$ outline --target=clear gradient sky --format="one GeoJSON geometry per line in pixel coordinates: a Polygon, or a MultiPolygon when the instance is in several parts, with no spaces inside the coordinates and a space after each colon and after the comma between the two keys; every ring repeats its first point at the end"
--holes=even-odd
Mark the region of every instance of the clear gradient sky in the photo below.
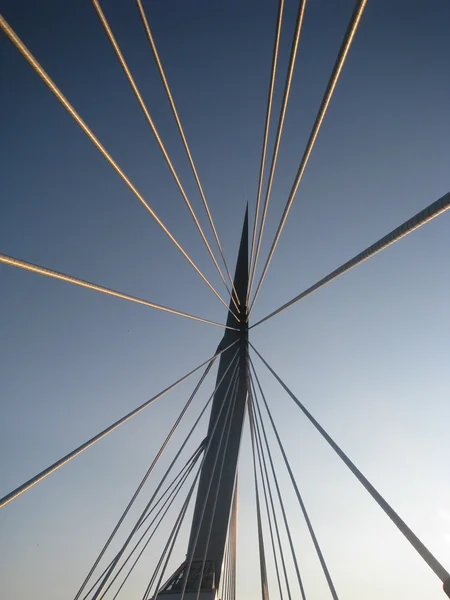
{"type": "MultiPolygon", "coordinates": [[[[252,332],[252,341],[317,418],[444,565],[450,570],[450,366],[450,217],[448,213],[252,332]]],[[[450,189],[450,3],[446,0],[370,0],[254,312],[254,319],[263,317],[450,189]]],[[[213,354],[221,336],[220,330],[0,265],[0,495],[6,493],[213,354]]],[[[113,288],[223,322],[223,308],[4,35],[0,37],[0,162],[1,168],[0,251],[113,288]]],[[[148,0],[144,3],[227,258],[233,269],[246,201],[254,211],[277,2],[273,0],[148,0]]],[[[0,599],[70,600],[195,383],[194,378],[0,512],[0,599]]],[[[0,0],[1,12],[216,287],[221,284],[89,0],[0,0]]],[[[268,374],[258,367],[340,597],[347,600],[442,600],[439,581],[268,374]]],[[[267,253],[354,4],[352,0],[309,0],[262,251],[267,253]]],[[[105,0],[101,3],[205,229],[207,222],[134,2],[105,0]]],[[[248,436],[244,435],[241,460],[238,598],[252,600],[260,598],[253,491],[248,436]]],[[[278,454],[276,458],[309,599],[329,597],[278,454]]],[[[279,110],[297,3],[287,0],[274,112],[279,110]]],[[[127,598],[140,598],[164,539],[159,535],[131,582],[127,598]]],[[[154,476],[151,490],[214,384],[210,377],[154,476]]],[[[271,562],[269,568],[271,598],[278,598],[271,562]]],[[[295,599],[299,598],[291,562],[289,568],[295,599]]],[[[181,543],[171,569],[185,557],[181,543]]]]}

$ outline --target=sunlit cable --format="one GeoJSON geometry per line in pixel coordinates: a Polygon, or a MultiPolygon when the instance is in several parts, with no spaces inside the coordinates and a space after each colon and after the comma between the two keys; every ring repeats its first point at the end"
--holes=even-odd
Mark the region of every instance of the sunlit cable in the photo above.
{"type": "Polygon", "coordinates": [[[359,0],[354,10],[330,78],[304,153],[293,185],[284,209],[282,217],[279,224],[258,284],[249,311],[250,314],[263,282],[288,215],[317,137],[342,69],[353,39],[361,19],[367,0],[359,0]]]}
{"type": "MultiPolygon", "coordinates": [[[[141,194],[86,124],[52,80],[4,18],[0,14],[0,27],[33,68],[53,93],[108,162],[118,174],[167,235],[170,239],[216,296],[224,305],[229,310],[228,306],[183,248],[159,218],[141,194]]],[[[237,320],[239,319],[234,315],[237,320]]]]}
{"type": "MultiPolygon", "coordinates": [[[[156,46],[145,11],[142,4],[141,0],[136,0],[137,6],[148,38],[158,69],[179,131],[187,155],[208,217],[220,254],[234,292],[237,299],[237,293],[234,287],[234,282],[227,264],[209,206],[201,184],[185,134],[175,104],[156,46]]],[[[238,308],[236,302],[235,306],[238,308]]]]}
{"type": "Polygon", "coordinates": [[[140,92],[122,53],[121,49],[101,8],[98,0],[92,0],[93,5],[105,30],[108,38],[115,52],[125,74],[134,93],[159,146],[174,179],[180,191],[206,247],[229,293],[231,292],[224,277],[196,215],[178,176],[171,160],[159,134],[149,112],[140,92]]]}
{"type": "Polygon", "coordinates": [[[253,328],[274,316],[333,280],[337,278],[341,275],[370,258],[435,218],[450,209],[450,192],[445,195],[412,217],[370,246],[320,280],[268,315],[251,326],[249,329],[253,328]]]}
{"type": "MultiPolygon", "coordinates": [[[[158,399],[180,384],[191,375],[211,361],[212,357],[202,363],[169,386],[121,418],[65,456],[51,465],[5,496],[0,499],[0,509],[8,504],[33,487],[47,477],[102,439],[110,433],[145,409],[158,399]]],[[[233,346],[237,342],[234,342],[223,350],[218,350],[214,356],[218,356],[233,346]]]]}
{"type": "Polygon", "coordinates": [[[166,312],[187,318],[212,325],[229,329],[234,329],[234,328],[211,321],[180,311],[120,292],[59,272],[15,258],[4,254],[0,254],[0,263],[2,263],[63,281],[119,298],[143,305],[166,312]]]}
{"type": "MultiPolygon", "coordinates": [[[[250,267],[254,261],[256,235],[258,226],[260,205],[265,163],[266,156],[271,114],[273,99],[273,95],[276,76],[280,38],[282,25],[284,4],[284,0],[279,0],[275,38],[273,48],[272,65],[267,103],[263,143],[262,147],[260,169],[257,193],[253,230],[251,242],[250,259],[250,267]]],[[[251,289],[250,286],[247,295],[247,305],[251,289]]]]}
{"type": "Polygon", "coordinates": [[[286,78],[282,104],[278,124],[275,143],[264,202],[260,228],[259,227],[255,256],[251,269],[248,296],[248,300],[250,297],[255,275],[260,249],[262,237],[266,220],[271,191],[278,154],[290,92],[292,80],[296,59],[306,2],[306,0],[300,0],[298,9],[297,18],[290,56],[288,71],[286,78]]]}

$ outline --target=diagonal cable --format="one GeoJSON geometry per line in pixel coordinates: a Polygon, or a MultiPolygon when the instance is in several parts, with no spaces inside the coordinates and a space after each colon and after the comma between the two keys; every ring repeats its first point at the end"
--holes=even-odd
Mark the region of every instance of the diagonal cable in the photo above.
{"type": "MultiPolygon", "coordinates": [[[[151,215],[161,228],[216,296],[222,302],[226,308],[232,312],[222,298],[180,244],[170,232],[141,194],[112,157],[80,116],[52,80],[4,18],[0,14],[0,27],[57,98],[104,157],[151,215]]],[[[238,321],[238,317],[232,313],[238,321]]]]}
{"type": "MultiPolygon", "coordinates": [[[[200,574],[196,600],[200,600],[201,587],[208,553],[214,519],[216,512],[218,497],[219,497],[220,485],[217,485],[213,501],[213,505],[207,536],[200,574]]],[[[219,482],[221,481],[223,472],[225,465],[225,459],[230,436],[231,427],[235,410],[237,394],[237,387],[236,384],[232,394],[232,400],[230,404],[232,405],[231,411],[229,417],[228,424],[225,420],[224,427],[224,432],[227,430],[223,440],[224,448],[222,452],[222,456],[218,478],[219,482]]],[[[217,452],[217,458],[219,455],[221,450],[220,443],[217,452]]]]}
{"type": "MultiPolygon", "coordinates": [[[[141,0],[136,0],[137,5],[147,36],[158,68],[177,126],[197,184],[215,239],[224,265],[234,292],[237,299],[237,293],[235,289],[233,279],[229,270],[211,213],[194,163],[193,159],[175,104],[160,58],[156,46],[141,0]]],[[[235,303],[236,308],[238,308],[237,304],[235,303]]]]}
{"type": "Polygon", "coordinates": [[[270,366],[250,342],[252,348],[267,368],[278,382],[297,405],[308,419],[346,465],[389,518],[401,532],[432,570],[444,584],[444,586],[450,586],[450,575],[408,526],[355,465],[305,407],[270,366]]]}
{"type": "MultiPolygon", "coordinates": [[[[264,134],[262,148],[260,169],[256,203],[254,224],[251,242],[250,259],[250,265],[254,264],[255,254],[255,246],[257,227],[258,229],[260,203],[264,172],[264,168],[266,156],[272,106],[278,58],[280,37],[282,25],[284,4],[284,0],[279,0],[275,37],[273,48],[272,64],[266,111],[264,134]]],[[[250,287],[247,294],[247,305],[250,293],[250,287]]]]}
{"type": "Polygon", "coordinates": [[[123,55],[119,45],[113,33],[104,13],[101,8],[98,0],[92,0],[93,5],[102,24],[109,40],[115,52],[125,74],[141,108],[152,131],[174,179],[181,193],[191,215],[214,264],[227,290],[231,296],[231,292],[209,244],[198,219],[186,193],[176,172],[172,162],[158,132],[140,92],[123,55]]]}
{"type": "MultiPolygon", "coordinates": [[[[280,449],[294,489],[309,532],[330,590],[333,600],[339,600],[332,580],[322,552],[305,506],[288,460],[277,429],[275,425],[274,421],[259,379],[252,361],[249,361],[262,398],[280,449]]],[[[256,406],[267,447],[268,443],[259,403],[255,392],[255,404],[256,406]]]]}
{"type": "MultiPolygon", "coordinates": [[[[212,439],[220,419],[225,403],[225,401],[220,408],[219,412],[215,420],[210,434],[207,439],[207,443],[200,467],[197,473],[194,483],[195,484],[201,474],[203,466],[211,446],[212,439]]],[[[234,388],[238,377],[238,361],[236,363],[225,393],[225,398],[227,398],[230,392],[230,389],[234,388]]],[[[156,578],[159,567],[157,566],[152,579],[149,584],[142,600],[148,595],[156,578]]],[[[188,565],[187,569],[185,573],[185,580],[189,573],[192,562],[188,564],[188,560],[186,560],[185,566],[188,565]]],[[[232,363],[231,362],[221,380],[222,381],[230,368],[232,363]]],[[[154,594],[158,595],[159,590],[159,583],[154,594]]],[[[228,408],[227,414],[228,414],[230,406],[228,408]]],[[[182,596],[183,598],[184,593],[183,591],[182,596]]]]}
{"type": "Polygon", "coordinates": [[[235,329],[224,325],[174,309],[139,298],[114,290],[59,272],[0,253],[0,263],[1,263],[63,281],[112,296],[139,304],[165,312],[197,321],[212,325],[229,329],[235,329]]]}
{"type": "Polygon", "coordinates": [[[200,473],[202,467],[200,467],[194,480],[191,485],[186,499],[175,522],[174,526],[170,534],[154,573],[146,590],[143,597],[143,600],[147,600],[150,594],[151,588],[157,575],[158,571],[162,564],[166,555],[165,562],[160,575],[154,598],[156,600],[158,596],[158,590],[165,572],[180,530],[192,495],[200,473]]]}
{"type": "Polygon", "coordinates": [[[279,224],[258,284],[249,311],[250,315],[255,302],[266,274],[285,223],[310,156],[337,83],[349,50],[364,10],[367,0],[358,0],[352,15],[343,41],[324,95],[304,153],[279,224]]]}
{"type": "Polygon", "coordinates": [[[227,540],[224,553],[223,564],[221,573],[220,584],[221,591],[218,596],[224,600],[228,600],[228,577],[229,569],[230,547],[230,532],[228,532],[227,540]]]}
{"type": "Polygon", "coordinates": [[[307,296],[373,256],[440,215],[450,209],[450,192],[445,195],[409,219],[373,244],[345,263],[292,299],[268,315],[251,326],[250,329],[266,321],[307,296]]]}
{"type": "MultiPolygon", "coordinates": [[[[289,525],[285,509],[283,498],[280,489],[277,476],[273,462],[272,457],[265,432],[264,424],[261,421],[260,425],[263,432],[267,453],[278,498],[287,535],[298,582],[302,600],[306,600],[306,596],[303,583],[301,576],[297,558],[289,525]]],[[[252,393],[252,399],[256,397],[256,392],[252,378],[250,378],[252,393]]],[[[260,442],[262,447],[261,435],[256,417],[254,419],[256,423],[256,429],[259,435],[260,442]]],[[[256,404],[254,400],[252,404],[256,404]]]]}
{"type": "Polygon", "coordinates": [[[97,600],[112,574],[114,570],[135,534],[137,532],[160,490],[165,480],[184,449],[209,404],[214,396],[215,392],[222,383],[228,371],[234,363],[238,364],[236,360],[239,350],[238,349],[220,380],[217,384],[215,389],[197,418],[171,462],[164,475],[146,506],[142,512],[140,517],[131,531],[104,577],[102,581],[94,594],[92,600],[97,600]]]}
{"type": "MultiPolygon", "coordinates": [[[[17,488],[2,498],[0,500],[0,509],[2,508],[27,491],[64,465],[105,437],[120,426],[141,412],[155,401],[177,386],[195,372],[210,362],[213,356],[189,372],[169,386],[118,420],[77,448],[63,457],[17,488]]],[[[233,346],[237,342],[234,342],[222,350],[216,350],[215,358],[233,346]]]]}
{"type": "MultiPolygon", "coordinates": [[[[276,515],[270,484],[269,478],[259,431],[257,422],[255,416],[255,410],[252,411],[253,422],[253,426],[256,433],[256,446],[260,475],[265,503],[271,543],[279,592],[280,596],[280,600],[283,600],[283,593],[278,562],[278,557],[276,551],[273,529],[275,529],[284,574],[289,598],[291,598],[291,596],[284,557],[276,515]],[[274,527],[272,527],[272,520],[273,518],[274,527]],[[269,505],[269,498],[270,500],[270,508],[269,505]]],[[[252,402],[252,408],[254,408],[253,392],[250,395],[250,402],[252,402]]],[[[249,383],[249,390],[252,388],[249,383]]]]}
{"type": "Polygon", "coordinates": [[[137,498],[147,480],[161,456],[181,421],[196,395],[202,384],[212,367],[215,361],[215,356],[207,366],[205,370],[188,399],[165,439],[138,486],[121,516],[86,577],[80,588],[75,596],[74,600],[78,600],[92,575],[117,532],[137,498]]]}
{"type": "MultiPolygon", "coordinates": [[[[186,568],[183,580],[183,586],[180,600],[184,600],[190,571],[191,569],[202,523],[205,514],[214,475],[224,436],[225,426],[221,432],[215,454],[211,477],[209,481],[204,500],[195,537],[193,541],[192,548],[186,561],[186,568]]],[[[225,402],[231,391],[230,399],[234,397],[235,391],[239,381],[239,361],[237,361],[232,377],[229,382],[225,396],[210,434],[209,435],[208,446],[205,452],[202,463],[202,467],[207,457],[215,431],[224,407],[227,402],[228,405],[224,422],[227,423],[231,408],[234,407],[234,401],[225,402]]]]}
{"type": "Polygon", "coordinates": [[[267,571],[265,557],[263,534],[260,505],[258,486],[257,470],[256,465],[255,440],[254,424],[251,401],[248,401],[247,408],[249,416],[249,422],[251,437],[252,456],[253,460],[254,481],[256,500],[257,523],[259,546],[260,567],[261,585],[261,594],[262,600],[269,600],[267,576],[267,571]]]}
{"type": "Polygon", "coordinates": [[[306,2],[306,0],[299,0],[297,19],[292,44],[288,70],[285,83],[282,105],[278,122],[276,137],[269,174],[262,215],[260,228],[259,228],[254,261],[252,265],[249,283],[247,302],[250,298],[262,239],[268,208],[275,170],[287,107],[296,59],[306,2]]]}
{"type": "MultiPolygon", "coordinates": [[[[148,527],[145,530],[141,537],[132,550],[119,571],[113,580],[114,581],[126,565],[152,526],[170,501],[170,506],[174,500],[173,495],[176,496],[180,488],[186,480],[188,475],[191,471],[200,454],[203,449],[203,442],[191,456],[183,467],[178,473],[160,497],[151,508],[141,525],[151,516],[161,502],[165,500],[148,527]],[[166,500],[163,499],[167,496],[166,500]]],[[[91,593],[100,582],[114,561],[111,561],[87,592],[83,595],[83,600],[87,600],[91,593]]],[[[150,536],[151,539],[162,520],[163,516],[150,536]]],[[[150,540],[147,540],[144,549],[148,544],[150,540]]],[[[125,580],[120,586],[123,587],[125,580]]],[[[165,516],[167,511],[163,512],[165,516]]],[[[130,573],[127,574],[126,580],[130,573]]],[[[109,587],[105,590],[108,591],[109,587]]],[[[142,550],[139,556],[142,554],[142,550]]]]}
{"type": "Polygon", "coordinates": [[[161,507],[157,514],[152,520],[145,530],[141,537],[135,545],[131,552],[109,584],[100,598],[102,600],[119,576],[121,572],[131,558],[138,547],[160,514],[162,514],[157,524],[146,541],[115,594],[113,600],[117,597],[136,566],[139,560],[158,529],[169,510],[195,466],[202,453],[204,446],[204,442],[202,442],[201,451],[197,450],[193,460],[192,459],[188,469],[184,474],[182,478],[161,507]]]}

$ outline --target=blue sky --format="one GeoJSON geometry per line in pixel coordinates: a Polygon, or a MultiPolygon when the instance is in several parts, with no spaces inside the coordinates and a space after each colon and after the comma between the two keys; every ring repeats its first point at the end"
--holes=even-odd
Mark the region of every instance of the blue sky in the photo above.
{"type": "MultiPolygon", "coordinates": [[[[251,340],[317,418],[444,565],[450,569],[449,374],[450,215],[445,215],[253,331],[251,340]]],[[[449,190],[450,141],[448,43],[450,7],[446,0],[369,2],[255,309],[254,319],[264,316],[449,190]]],[[[219,330],[1,265],[0,270],[1,457],[0,493],[6,493],[210,356],[222,336],[219,330]]],[[[0,252],[218,321],[226,318],[222,307],[4,35],[0,39],[0,77],[2,193],[0,204],[0,252]]],[[[154,0],[144,4],[229,264],[234,268],[245,203],[254,211],[277,2],[261,1],[154,0]]],[[[0,512],[0,586],[2,598],[71,599],[192,388],[194,378],[0,512]]],[[[2,0],[2,13],[159,215],[219,290],[221,283],[117,61],[90,2],[2,0]]],[[[255,359],[337,588],[342,598],[442,599],[440,583],[255,359]]],[[[263,245],[263,257],[269,248],[353,6],[351,0],[309,0],[263,245]]],[[[101,3],[205,230],[207,221],[134,3],[108,0],[101,3]]],[[[239,597],[259,598],[254,500],[247,433],[242,445],[238,587],[239,597]]],[[[308,594],[326,597],[326,588],[279,457],[275,452],[308,594]]],[[[287,0],[274,109],[279,110],[297,2],[287,0]]],[[[214,385],[210,378],[155,474],[150,491],[214,385]]],[[[139,597],[164,540],[159,536],[130,584],[129,595],[139,597]]],[[[268,566],[272,593],[277,598],[272,564],[268,566]]],[[[183,543],[170,566],[175,567],[183,558],[183,543]]]]}

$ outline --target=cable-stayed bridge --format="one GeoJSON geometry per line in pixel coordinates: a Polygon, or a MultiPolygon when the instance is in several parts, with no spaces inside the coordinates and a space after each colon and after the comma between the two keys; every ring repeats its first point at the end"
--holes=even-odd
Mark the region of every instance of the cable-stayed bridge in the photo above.
{"type": "Polygon", "coordinates": [[[85,280],[15,256],[0,254],[0,263],[173,315],[218,328],[218,349],[212,348],[202,363],[144,402],[1,498],[2,511],[24,494],[29,494],[48,477],[138,415],[171,390],[188,379],[198,377],[182,409],[102,547],[73,596],[74,600],[94,600],[130,596],[126,586],[138,565],[146,559],[145,551],[158,531],[168,532],[156,563],[148,566],[149,576],[142,591],[142,598],[233,600],[240,595],[236,585],[236,570],[246,559],[237,553],[239,494],[239,455],[244,425],[248,421],[253,465],[257,532],[254,548],[258,555],[261,598],[309,598],[302,574],[302,561],[295,548],[296,522],[289,518],[274,456],[274,445],[280,454],[331,599],[341,598],[321,542],[294,475],[293,465],[296,457],[288,456],[276,424],[276,404],[270,404],[258,373],[264,368],[338,457],[434,574],[450,598],[450,574],[440,561],[348,455],[308,409],[294,389],[272,366],[252,343],[253,330],[355,268],[439,216],[450,208],[450,192],[431,202],[398,226],[264,317],[252,320],[252,314],[331,100],[366,7],[367,0],[356,1],[333,68],[268,253],[257,274],[271,192],[307,2],[299,0],[279,115],[273,116],[273,100],[284,12],[284,0],[278,3],[255,210],[236,215],[235,221],[242,229],[236,267],[228,265],[218,233],[153,35],[144,2],[137,0],[137,8],[209,223],[206,234],[165,146],[163,132],[158,130],[107,18],[107,6],[92,0],[93,6],[146,121],[158,145],[223,286],[219,292],[199,266],[54,81],[7,19],[0,17],[0,26],[3,32],[179,252],[227,313],[224,322],[213,321],[178,309],[85,280]],[[191,417],[191,404],[215,365],[217,372],[213,389],[176,453],[147,498],[147,483],[155,477],[154,471],[180,424],[191,417]],[[173,573],[168,569],[179,546],[183,526],[190,530],[184,560],[173,573]],[[275,117],[276,132],[269,170],[269,128],[275,117]],[[130,518],[142,497],[146,497],[144,508],[131,524],[130,518]],[[200,439],[186,461],[183,454],[194,436],[200,439]],[[199,421],[209,411],[209,427],[203,431],[199,421]],[[275,578],[269,578],[267,562],[273,562],[275,578]],[[177,514],[170,512],[171,506],[179,506],[177,514]],[[286,564],[293,564],[292,576],[286,564]]]}

